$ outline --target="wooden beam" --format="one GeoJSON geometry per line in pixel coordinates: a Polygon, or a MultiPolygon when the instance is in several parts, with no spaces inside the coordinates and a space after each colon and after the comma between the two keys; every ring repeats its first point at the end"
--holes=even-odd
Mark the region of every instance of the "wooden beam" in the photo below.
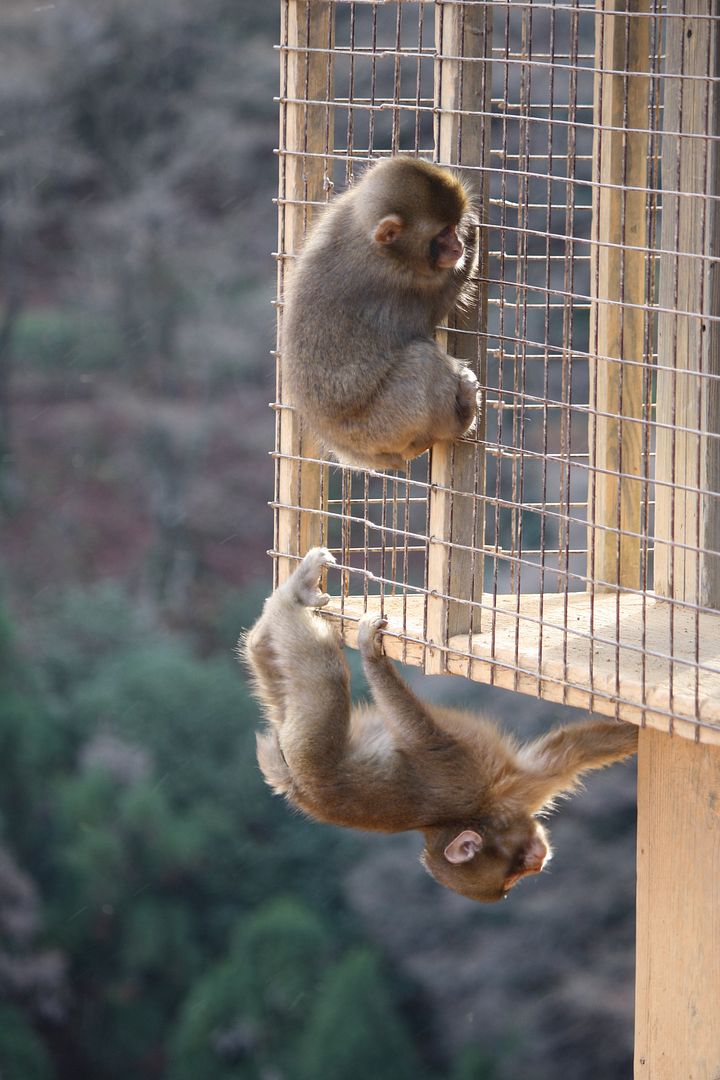
{"type": "MultiPolygon", "coordinates": [[[[330,104],[332,93],[332,58],[326,51],[314,52],[308,50],[332,48],[334,37],[334,5],[326,0],[285,0],[282,5],[279,191],[278,297],[282,300],[292,257],[299,250],[314,212],[309,203],[325,200],[330,186],[332,161],[319,155],[333,152],[333,119],[330,104]]],[[[326,469],[317,464],[298,461],[299,457],[317,458],[320,450],[310,437],[301,435],[298,419],[289,406],[293,405],[283,387],[283,355],[278,356],[276,400],[278,404],[276,440],[277,447],[275,544],[280,556],[276,565],[276,585],[281,583],[294,569],[296,561],[285,556],[300,556],[322,540],[323,516],[301,512],[303,507],[320,509],[327,492],[326,469]]],[[[278,343],[281,339],[283,309],[279,306],[278,343]]]]}
{"type": "MultiPolygon", "coordinates": [[[[656,593],[674,600],[720,608],[719,541],[718,496],[720,476],[718,391],[716,377],[720,372],[720,338],[717,324],[707,317],[720,315],[717,264],[708,260],[719,256],[718,187],[718,0],[669,0],[665,50],[662,220],[659,303],[654,584],[656,593]]],[[[667,734],[641,731],[639,750],[636,1031],[635,1080],[716,1080],[720,1073],[720,876],[720,748],[672,740],[667,734]]],[[[674,646],[696,659],[707,644],[702,622],[712,615],[666,604],[673,630],[674,646]],[[688,624],[679,641],[678,631],[684,619],[688,624]]],[[[670,670],[671,708],[675,713],[675,683],[680,666],[670,670]]]]}
{"type": "Polygon", "coordinates": [[[720,826],[720,747],[698,745],[654,731],[641,731],[638,785],[638,894],[635,1079],[644,1080],[716,1080],[720,1075],[720,826]]]}
{"type": "Polygon", "coordinates": [[[639,305],[647,304],[646,270],[647,258],[647,181],[650,19],[632,17],[650,12],[650,0],[598,0],[594,105],[593,198],[591,268],[589,439],[590,469],[588,491],[588,576],[597,592],[620,585],[640,587],[640,553],[642,441],[643,391],[647,315],[639,305]]]}
{"type": "Polygon", "coordinates": [[[666,44],[663,153],[663,192],[658,335],[655,590],[665,596],[720,608],[720,409],[720,323],[720,277],[717,260],[720,256],[720,118],[718,0],[670,0],[666,44]]]}
{"type": "MultiPolygon", "coordinates": [[[[472,607],[443,598],[448,596],[466,600],[482,594],[483,574],[484,503],[476,496],[484,494],[485,472],[485,412],[483,407],[475,434],[469,440],[435,445],[431,453],[430,473],[428,587],[426,672],[435,674],[445,670],[446,653],[432,648],[432,643],[445,644],[450,635],[472,630],[474,616],[472,607]],[[459,542],[467,547],[454,549],[452,542],[459,542]]],[[[492,6],[465,6],[451,2],[436,5],[435,39],[437,54],[435,77],[436,129],[435,134],[436,158],[443,164],[482,166],[490,159],[490,131],[492,6]],[[480,113],[476,116],[462,116],[459,111],[480,113]]],[[[481,280],[476,303],[469,312],[454,314],[446,340],[441,342],[453,355],[466,360],[475,371],[482,387],[486,384],[487,285],[482,281],[487,268],[487,231],[480,228],[479,272],[481,280]],[[452,334],[452,329],[466,331],[452,334]]],[[[473,186],[481,222],[485,220],[488,194],[487,172],[465,174],[473,186]]]]}
{"type": "MultiPolygon", "coordinates": [[[[483,630],[469,638],[467,633],[451,637],[447,644],[447,672],[529,695],[610,716],[667,733],[671,721],[674,737],[720,746],[720,612],[702,612],[699,622],[701,649],[697,657],[693,645],[694,613],[680,610],[671,617],[670,606],[660,598],[634,593],[592,595],[575,591],[566,597],[562,594],[483,594],[482,603],[493,615],[485,620],[483,630]]],[[[408,664],[423,665],[425,649],[423,642],[425,596],[419,594],[382,597],[383,612],[390,621],[383,643],[387,654],[408,664]]],[[[356,647],[357,624],[365,609],[380,613],[381,597],[350,596],[332,599],[322,614],[340,623],[346,644],[356,647]]]]}

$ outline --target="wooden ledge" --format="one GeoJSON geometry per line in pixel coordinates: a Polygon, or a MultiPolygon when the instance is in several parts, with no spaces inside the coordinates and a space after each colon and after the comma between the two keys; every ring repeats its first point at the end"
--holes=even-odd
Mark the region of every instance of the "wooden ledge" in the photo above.
{"type": "MultiPolygon", "coordinates": [[[[658,597],[629,594],[567,594],[483,596],[482,633],[451,637],[446,652],[448,673],[620,718],[699,741],[720,745],[720,614],[694,613],[675,607],[658,597]]],[[[426,667],[434,645],[425,643],[425,596],[384,597],[383,612],[390,621],[384,643],[387,655],[406,663],[426,667]]],[[[365,610],[380,612],[379,596],[333,598],[323,614],[340,623],[345,643],[356,648],[357,622],[365,610]]]]}

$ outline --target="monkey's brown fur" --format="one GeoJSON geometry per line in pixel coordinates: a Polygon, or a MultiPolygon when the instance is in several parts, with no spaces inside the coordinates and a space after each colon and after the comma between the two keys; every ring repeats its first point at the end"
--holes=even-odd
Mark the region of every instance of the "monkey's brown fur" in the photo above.
{"type": "Polygon", "coordinates": [[[294,268],[285,298],[282,343],[284,389],[307,429],[345,464],[377,468],[401,467],[437,441],[456,439],[475,424],[478,382],[470,369],[441,350],[431,336],[465,292],[473,266],[477,227],[464,187],[453,173],[418,159],[394,158],[373,165],[359,182],[332,201],[312,230],[294,268]]]}
{"type": "Polygon", "coordinates": [[[317,591],[321,570],[335,561],[325,548],[310,550],[296,571],[266,602],[263,614],[241,645],[269,724],[257,741],[259,764],[270,787],[316,819],[339,825],[386,832],[420,829],[425,837],[424,863],[439,882],[472,899],[489,902],[500,899],[522,876],[540,871],[550,855],[547,833],[534,817],[560,793],[572,791],[583,773],[625,758],[637,750],[637,728],[626,724],[599,720],[557,729],[523,747],[485,719],[462,711],[423,704],[415,697],[382,652],[380,642],[383,620],[367,616],[360,626],[360,650],[374,703],[351,708],[348,670],[334,629],[308,608],[325,604],[330,597],[317,591]]]}

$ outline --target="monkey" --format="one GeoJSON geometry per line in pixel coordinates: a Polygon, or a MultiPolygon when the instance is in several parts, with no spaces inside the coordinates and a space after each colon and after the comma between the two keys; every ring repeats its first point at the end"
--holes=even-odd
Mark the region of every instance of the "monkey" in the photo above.
{"type": "Polygon", "coordinates": [[[367,614],[359,624],[359,648],[373,703],[351,706],[349,673],[336,630],[315,611],[331,598],[318,588],[321,572],[336,561],[326,548],[312,548],[293,573],[266,601],[260,618],[239,644],[240,654],[249,667],[268,724],[257,737],[258,764],[270,788],[317,821],[387,834],[416,829],[424,835],[423,865],[439,883],[472,900],[489,903],[502,899],[522,878],[541,872],[552,855],[548,831],[537,819],[559,795],[576,790],[580,776],[637,752],[637,727],[615,721],[596,720],[557,728],[523,745],[486,718],[453,708],[425,704],[413,694],[381,647],[386,619],[367,614]]]}
{"type": "Polygon", "coordinates": [[[459,302],[467,302],[477,243],[477,220],[464,185],[454,173],[420,159],[397,157],[377,162],[351,187],[331,202],[310,234],[298,258],[285,295],[281,347],[283,362],[283,389],[307,429],[343,464],[373,469],[401,468],[436,442],[456,439],[474,427],[477,416],[478,381],[472,369],[440,349],[433,339],[434,329],[459,302]]]}

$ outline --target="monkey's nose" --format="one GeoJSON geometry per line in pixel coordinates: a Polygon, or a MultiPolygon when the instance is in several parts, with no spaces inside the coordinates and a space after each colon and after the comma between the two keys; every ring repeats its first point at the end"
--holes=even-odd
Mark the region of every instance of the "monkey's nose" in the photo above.
{"type": "Polygon", "coordinates": [[[539,837],[535,837],[527,850],[524,861],[525,871],[528,873],[538,873],[542,870],[548,855],[549,848],[544,841],[539,837]]]}

